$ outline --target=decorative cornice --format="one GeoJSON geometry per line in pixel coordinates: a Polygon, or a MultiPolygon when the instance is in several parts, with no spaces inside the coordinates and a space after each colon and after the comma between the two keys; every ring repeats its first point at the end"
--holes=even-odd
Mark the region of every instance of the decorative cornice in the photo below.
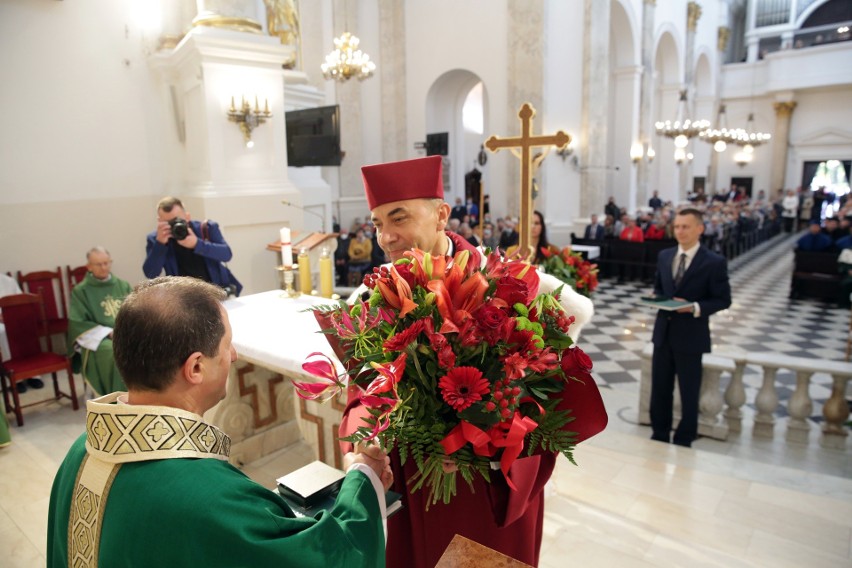
{"type": "Polygon", "coordinates": [[[725,26],[721,26],[718,28],[717,41],[718,41],[717,45],[718,51],[722,52],[726,51],[731,32],[730,28],[725,26]]]}
{"type": "Polygon", "coordinates": [[[702,10],[700,6],[697,2],[692,1],[687,4],[687,29],[690,31],[696,31],[698,21],[702,13],[702,10]]]}
{"type": "Polygon", "coordinates": [[[797,106],[797,102],[793,101],[783,101],[781,102],[777,102],[772,105],[774,109],[777,117],[789,117],[797,106]]]}

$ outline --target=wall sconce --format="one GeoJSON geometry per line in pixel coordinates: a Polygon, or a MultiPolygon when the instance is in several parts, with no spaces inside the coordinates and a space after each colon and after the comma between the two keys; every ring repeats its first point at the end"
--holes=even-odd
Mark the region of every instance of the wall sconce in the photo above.
{"type": "Polygon", "coordinates": [[[655,158],[656,154],[655,150],[651,147],[649,147],[646,154],[649,162],[653,162],[654,158],[655,158]]]}
{"type": "Polygon", "coordinates": [[[683,148],[677,147],[674,152],[674,159],[677,164],[681,165],[686,158],[686,153],[683,148]]]}
{"type": "Polygon", "coordinates": [[[642,144],[639,142],[634,142],[631,147],[630,151],[630,155],[631,159],[634,164],[638,163],[642,158],[644,152],[642,144]]]}
{"type": "Polygon", "coordinates": [[[227,113],[228,120],[237,124],[242,132],[245,142],[246,148],[251,148],[255,145],[251,138],[252,130],[258,126],[265,123],[266,120],[272,117],[268,103],[268,99],[265,100],[265,107],[263,111],[260,110],[257,96],[255,96],[255,103],[253,111],[250,105],[243,96],[241,105],[239,109],[235,107],[234,98],[232,95],[230,108],[227,113]]]}

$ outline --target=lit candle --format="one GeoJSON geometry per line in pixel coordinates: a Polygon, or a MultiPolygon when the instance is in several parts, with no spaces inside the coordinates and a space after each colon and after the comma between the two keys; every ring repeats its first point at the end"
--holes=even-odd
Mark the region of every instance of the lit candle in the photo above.
{"type": "Polygon", "coordinates": [[[303,247],[300,250],[298,256],[298,266],[300,291],[304,294],[310,294],[312,287],[312,283],[310,261],[307,249],[303,247]]]}
{"type": "Polygon", "coordinates": [[[282,246],[281,250],[283,267],[292,267],[293,258],[290,231],[290,227],[284,227],[280,229],[280,238],[282,246]]]}
{"type": "Polygon", "coordinates": [[[323,247],[319,262],[320,282],[320,296],[330,298],[333,292],[333,278],[332,261],[327,247],[323,247]]]}

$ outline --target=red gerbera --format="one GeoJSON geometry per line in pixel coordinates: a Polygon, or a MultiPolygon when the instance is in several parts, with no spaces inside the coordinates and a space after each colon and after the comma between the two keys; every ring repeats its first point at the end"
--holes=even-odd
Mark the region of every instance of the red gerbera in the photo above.
{"type": "Polygon", "coordinates": [[[462,411],[481,399],[483,395],[490,392],[489,383],[483,376],[481,371],[473,367],[466,366],[451,369],[445,376],[440,379],[439,384],[444,401],[457,411],[462,411]]]}

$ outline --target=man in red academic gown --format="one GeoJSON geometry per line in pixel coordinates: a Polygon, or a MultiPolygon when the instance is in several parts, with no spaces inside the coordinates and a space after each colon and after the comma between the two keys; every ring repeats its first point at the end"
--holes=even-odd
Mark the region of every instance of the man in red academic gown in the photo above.
{"type": "MultiPolygon", "coordinates": [[[[537,565],[541,543],[544,505],[542,489],[552,473],[558,454],[544,453],[517,459],[508,473],[518,490],[510,490],[500,469],[491,472],[491,484],[477,478],[473,490],[459,477],[457,494],[447,506],[440,502],[426,509],[427,492],[422,489],[413,493],[407,492],[406,483],[418,470],[412,458],[402,465],[395,449],[390,457],[395,479],[394,490],[403,494],[404,509],[388,520],[387,568],[433,568],[456,533],[502,553],[532,565],[537,565]]],[[[454,255],[457,251],[468,250],[474,263],[482,261],[479,251],[458,235],[445,230],[452,208],[443,200],[442,165],[439,155],[423,158],[362,167],[362,174],[368,201],[380,246],[393,261],[403,258],[404,252],[414,247],[439,255],[454,255]]],[[[606,414],[596,385],[590,378],[584,382],[572,381],[565,395],[576,419],[572,426],[581,441],[601,431],[606,424],[606,414]]],[[[347,436],[361,426],[368,413],[350,392],[350,402],[345,411],[340,430],[341,437],[347,436]]],[[[591,303],[566,288],[562,293],[570,302],[569,313],[575,313],[580,326],[591,318],[591,303]]],[[[546,279],[542,277],[542,289],[546,289],[546,279]]],[[[343,444],[344,451],[349,451],[349,444],[343,444]]]]}

